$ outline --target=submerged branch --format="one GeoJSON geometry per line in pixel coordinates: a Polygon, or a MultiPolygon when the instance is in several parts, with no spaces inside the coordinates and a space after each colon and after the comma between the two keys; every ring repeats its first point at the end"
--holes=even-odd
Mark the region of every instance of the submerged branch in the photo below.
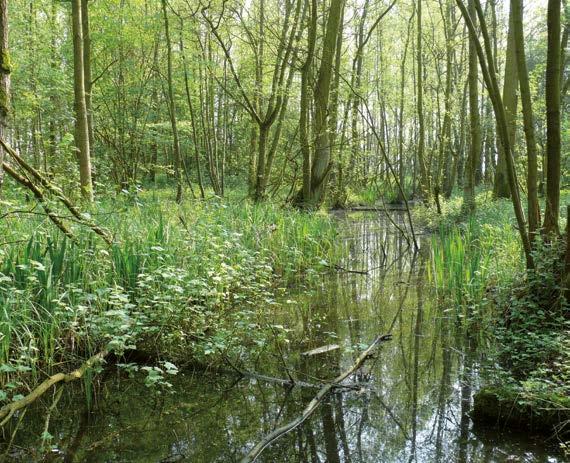
{"type": "Polygon", "coordinates": [[[253,463],[269,445],[284,435],[295,429],[303,423],[316,411],[318,407],[333,389],[339,386],[343,381],[362,367],[362,366],[379,344],[390,339],[391,335],[376,336],[376,338],[365,351],[364,350],[353,365],[337,377],[331,382],[323,385],[316,395],[297,418],[276,429],[267,435],[257,444],[248,453],[241,461],[241,463],[253,463]]]}

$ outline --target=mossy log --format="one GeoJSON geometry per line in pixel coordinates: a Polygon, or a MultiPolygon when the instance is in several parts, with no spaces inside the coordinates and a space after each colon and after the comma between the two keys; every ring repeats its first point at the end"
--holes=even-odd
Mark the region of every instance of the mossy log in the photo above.
{"type": "Polygon", "coordinates": [[[522,397],[517,391],[504,387],[486,387],[476,393],[474,397],[474,406],[471,415],[474,423],[502,427],[522,429],[541,434],[556,434],[564,436],[570,436],[570,397],[564,397],[553,394],[548,397],[537,398],[530,400],[522,397]]]}

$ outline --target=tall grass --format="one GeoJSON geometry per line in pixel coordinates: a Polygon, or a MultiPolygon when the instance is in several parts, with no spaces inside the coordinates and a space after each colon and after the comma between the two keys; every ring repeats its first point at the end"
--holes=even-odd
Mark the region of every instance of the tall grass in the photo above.
{"type": "Polygon", "coordinates": [[[457,306],[462,306],[471,302],[480,300],[483,296],[487,283],[490,257],[483,247],[477,234],[476,225],[471,220],[465,230],[457,229],[447,230],[441,226],[440,232],[432,238],[432,255],[430,273],[436,291],[449,295],[457,306]]]}
{"type": "Polygon", "coordinates": [[[444,216],[439,219],[436,230],[432,236],[432,257],[428,275],[438,295],[449,301],[459,310],[481,308],[483,302],[487,300],[489,292],[499,286],[503,287],[509,284],[521,270],[523,265],[522,252],[513,222],[510,203],[503,201],[490,202],[486,193],[478,196],[478,208],[476,214],[464,222],[460,221],[460,201],[453,200],[444,204],[444,216]]]}

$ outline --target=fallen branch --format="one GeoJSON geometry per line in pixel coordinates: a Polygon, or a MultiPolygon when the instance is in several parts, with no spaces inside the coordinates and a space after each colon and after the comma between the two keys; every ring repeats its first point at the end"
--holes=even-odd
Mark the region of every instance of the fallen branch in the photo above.
{"type": "Polygon", "coordinates": [[[369,358],[376,347],[381,343],[390,339],[391,335],[383,335],[376,338],[370,345],[358,358],[352,366],[337,377],[331,382],[324,385],[303,411],[300,416],[286,424],[276,429],[267,435],[256,445],[252,448],[249,452],[241,461],[241,463],[252,463],[257,459],[266,447],[284,435],[295,429],[307,420],[316,410],[320,404],[327,396],[332,391],[342,383],[347,378],[361,368],[365,361],[369,358]]]}
{"type": "Polygon", "coordinates": [[[334,270],[340,272],[354,274],[363,275],[367,275],[369,274],[369,270],[354,270],[345,268],[339,265],[326,265],[326,267],[334,270]]]}
{"type": "Polygon", "coordinates": [[[53,223],[72,241],[76,241],[76,238],[72,231],[68,228],[58,215],[53,212],[47,202],[43,193],[35,184],[25,177],[19,174],[6,163],[3,163],[2,167],[7,174],[11,176],[14,180],[30,190],[38,201],[42,206],[46,214],[53,223]]]}
{"type": "MultiPolygon", "coordinates": [[[[59,199],[59,200],[80,223],[90,228],[95,233],[101,237],[109,246],[114,242],[110,232],[98,225],[81,212],[63,192],[60,188],[51,182],[41,173],[27,162],[12,148],[0,137],[0,145],[11,158],[25,171],[37,180],[42,186],[59,199]]],[[[6,162],[1,165],[6,171],[8,169],[14,172],[6,162]]],[[[32,182],[28,181],[24,186],[31,188],[32,182]]]]}
{"type": "Polygon", "coordinates": [[[49,377],[38,386],[31,392],[20,400],[15,401],[0,408],[0,427],[2,427],[9,421],[16,411],[23,409],[30,405],[43,395],[53,386],[61,382],[70,382],[82,378],[87,371],[97,364],[103,361],[108,354],[108,350],[104,350],[93,356],[86,361],[77,369],[69,373],[58,373],[49,377]]]}

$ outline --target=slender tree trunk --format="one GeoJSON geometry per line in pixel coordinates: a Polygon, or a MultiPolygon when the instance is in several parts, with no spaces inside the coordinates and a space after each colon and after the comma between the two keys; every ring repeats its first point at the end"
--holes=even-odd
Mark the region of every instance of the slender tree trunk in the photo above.
{"type": "Polygon", "coordinates": [[[88,125],[90,147],[93,151],[94,141],[93,115],[92,108],[92,82],[91,59],[91,43],[90,28],[89,13],[88,0],[81,0],[81,11],[83,39],[84,78],[86,106],[88,125]]]}
{"type": "MultiPolygon", "coordinates": [[[[10,81],[11,65],[8,40],[8,15],[7,0],[0,0],[0,138],[6,139],[7,133],[8,119],[10,112],[10,81]]],[[[4,159],[4,150],[0,147],[0,188],[2,187],[4,175],[3,174],[2,164],[4,159]]]]}
{"type": "Polygon", "coordinates": [[[421,195],[424,202],[429,203],[429,192],[430,190],[427,169],[425,161],[425,129],[424,106],[423,100],[424,92],[424,75],[422,33],[422,0],[417,0],[417,47],[416,51],[417,55],[417,104],[418,126],[418,136],[417,159],[419,164],[420,176],[420,185],[421,195]]]}
{"type": "Polygon", "coordinates": [[[174,167],[177,186],[176,197],[176,202],[180,203],[182,199],[181,166],[181,158],[179,138],[177,125],[175,101],[174,96],[172,70],[172,49],[169,26],[169,21],[167,11],[167,0],[161,0],[164,22],[167,52],[167,75],[168,97],[170,119],[173,138],[174,167]]]}
{"type": "Polygon", "coordinates": [[[85,82],[83,45],[82,22],[81,0],[72,0],[72,20],[74,55],[74,79],[75,113],[76,118],[75,125],[75,142],[78,154],[80,173],[80,180],[81,192],[83,199],[89,202],[93,202],[93,190],[91,174],[91,165],[88,122],[85,94],[85,82]]]}
{"type": "Polygon", "coordinates": [[[401,189],[398,194],[398,200],[402,203],[405,199],[406,189],[404,159],[404,123],[405,101],[406,63],[410,39],[410,35],[413,17],[413,13],[409,20],[407,30],[403,56],[400,65],[400,98],[399,105],[398,128],[398,179],[401,189]]]}
{"type": "Polygon", "coordinates": [[[524,128],[527,150],[527,161],[528,165],[527,172],[528,217],[528,222],[529,234],[531,241],[540,227],[540,210],[538,200],[538,190],[537,149],[532,102],[525,51],[523,24],[523,0],[511,0],[511,6],[513,18],[514,39],[516,51],[516,55],[523,112],[524,128]]]}
{"type": "MultiPolygon", "coordinates": [[[[448,199],[451,195],[453,186],[451,182],[452,174],[451,175],[452,161],[452,113],[452,104],[451,100],[453,87],[453,57],[454,27],[452,23],[452,4],[451,0],[447,0],[445,4],[445,33],[446,43],[446,72],[445,105],[445,112],[443,126],[442,153],[440,162],[442,163],[441,169],[443,177],[441,181],[444,195],[448,199]]],[[[436,182],[436,189],[434,193],[437,198],[439,192],[440,174],[436,182]]]]}
{"type": "Polygon", "coordinates": [[[248,195],[253,198],[255,195],[256,178],[257,166],[257,156],[258,134],[258,129],[257,124],[252,124],[251,128],[250,137],[249,159],[248,172],[248,195]]]}
{"type": "Polygon", "coordinates": [[[300,107],[299,132],[301,149],[303,157],[303,176],[302,199],[301,203],[308,208],[311,200],[312,157],[309,136],[310,132],[309,125],[310,92],[309,85],[313,63],[316,43],[318,10],[317,12],[317,0],[310,0],[309,13],[309,30],[307,38],[307,45],[308,49],[306,58],[301,68],[301,84],[300,107]]]}
{"type": "MultiPolygon", "coordinates": [[[[478,69],[477,58],[474,39],[469,39],[469,61],[468,65],[469,69],[468,75],[469,95],[470,131],[471,138],[468,157],[465,168],[464,183],[464,210],[469,213],[473,213],[475,209],[475,175],[477,167],[477,161],[480,155],[481,143],[479,104],[479,94],[478,69]]],[[[476,13],[474,0],[469,0],[469,13],[472,19],[476,18],[476,13]]]]}
{"type": "Polygon", "coordinates": [[[461,0],[456,0],[468,28],[471,40],[475,44],[475,48],[487,90],[492,102],[498,129],[498,133],[506,154],[509,185],[511,192],[512,202],[523,247],[525,253],[527,269],[534,269],[534,261],[529,237],[527,232],[524,211],[521,204],[513,153],[508,134],[505,109],[498,84],[491,44],[486,26],[485,20],[479,0],[470,0],[476,2],[475,8],[477,15],[480,19],[484,48],[479,41],[473,18],[461,0]]]}
{"type": "Polygon", "coordinates": [[[563,283],[566,287],[565,296],[567,302],[570,302],[570,203],[566,207],[566,257],[564,267],[564,277],[563,283]]]}
{"type": "MultiPolygon", "coordinates": [[[[505,67],[505,76],[503,86],[503,102],[507,119],[507,128],[509,136],[510,145],[514,147],[516,136],[517,100],[517,89],[518,75],[515,40],[513,19],[513,12],[511,7],[509,18],[509,29],[507,41],[507,45],[505,67]]],[[[508,180],[506,154],[500,141],[498,144],[498,159],[494,185],[494,196],[498,198],[510,198],[510,190],[508,180]]]]}
{"type": "Polygon", "coordinates": [[[334,58],[338,35],[341,31],[340,22],[344,0],[331,0],[323,45],[321,61],[314,94],[315,110],[314,132],[315,136],[315,153],[311,168],[311,191],[309,207],[318,207],[324,198],[327,178],[330,171],[330,148],[329,119],[330,109],[329,102],[334,58]]]}
{"type": "MultiPolygon", "coordinates": [[[[341,73],[342,48],[343,40],[343,36],[342,32],[344,17],[344,6],[343,4],[339,26],[341,29],[337,37],[337,41],[335,53],[334,70],[334,77],[331,88],[330,112],[329,119],[329,125],[331,157],[331,161],[336,168],[339,166],[339,161],[341,156],[337,146],[338,119],[339,119],[338,109],[339,101],[339,93],[341,73]]],[[[346,197],[344,192],[334,191],[334,200],[336,204],[343,205],[344,201],[342,198],[346,197]]],[[[331,184],[337,183],[332,179],[331,184]]],[[[335,176],[338,169],[334,170],[335,176]]]]}
{"type": "MultiPolygon", "coordinates": [[[[155,124],[159,122],[159,98],[157,86],[158,82],[158,57],[159,37],[156,37],[153,49],[153,74],[151,96],[151,100],[152,116],[151,121],[155,124]]],[[[148,177],[151,183],[155,184],[156,180],[156,169],[158,161],[158,133],[154,132],[150,147],[150,164],[148,172],[148,177]]]]}
{"type": "Polygon", "coordinates": [[[559,234],[560,183],[561,127],[560,96],[561,21],[561,0],[549,0],[547,14],[548,35],[546,77],[546,85],[545,89],[546,99],[547,127],[547,140],[546,144],[547,166],[546,207],[544,225],[544,231],[546,235],[559,234]]]}
{"type": "Polygon", "coordinates": [[[205,193],[202,176],[200,161],[200,152],[198,136],[196,126],[197,123],[191,94],[188,73],[188,69],[183,38],[183,25],[181,21],[180,48],[183,60],[185,89],[190,116],[191,119],[194,154],[199,187],[200,191],[200,195],[202,199],[205,199],[205,193]]]}
{"type": "Polygon", "coordinates": [[[363,49],[362,44],[364,40],[364,31],[369,1],[365,1],[362,12],[355,35],[356,43],[356,53],[353,60],[351,81],[351,85],[355,92],[352,96],[351,109],[351,146],[352,158],[356,163],[356,160],[363,158],[362,147],[364,141],[358,129],[358,122],[360,118],[360,95],[363,67],[363,49]]]}

